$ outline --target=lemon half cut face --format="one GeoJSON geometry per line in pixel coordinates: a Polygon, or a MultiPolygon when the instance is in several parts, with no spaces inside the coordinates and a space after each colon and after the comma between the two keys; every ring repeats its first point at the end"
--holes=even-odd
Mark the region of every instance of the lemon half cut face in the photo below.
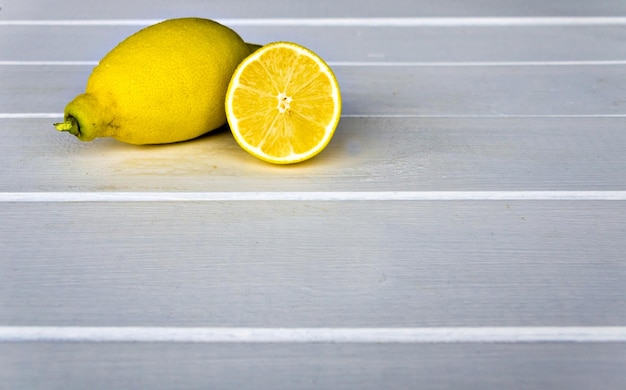
{"type": "Polygon", "coordinates": [[[337,80],[328,65],[315,53],[297,44],[289,42],[275,42],[264,46],[247,57],[236,69],[230,82],[226,96],[226,114],[233,136],[243,149],[262,160],[272,163],[283,164],[295,163],[309,159],[321,152],[331,140],[339,121],[341,113],[341,97],[337,80]]]}

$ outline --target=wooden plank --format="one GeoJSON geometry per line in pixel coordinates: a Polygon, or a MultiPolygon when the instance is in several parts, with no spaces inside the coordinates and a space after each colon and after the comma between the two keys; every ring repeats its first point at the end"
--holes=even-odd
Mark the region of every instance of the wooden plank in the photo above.
{"type": "Polygon", "coordinates": [[[239,389],[404,389],[417,388],[440,389],[536,389],[541,388],[579,390],[598,388],[609,390],[623,389],[626,385],[623,368],[626,363],[626,344],[546,344],[524,345],[497,344],[423,345],[342,345],[323,344],[303,345],[271,345],[125,344],[43,344],[4,344],[0,356],[0,382],[8,388],[49,389],[81,389],[140,388],[161,389],[184,388],[239,389]]]}
{"type": "Polygon", "coordinates": [[[407,0],[397,0],[385,2],[368,2],[367,6],[360,6],[351,1],[340,1],[317,3],[296,3],[289,0],[276,0],[261,3],[253,0],[234,0],[226,2],[209,3],[197,0],[182,0],[175,3],[164,0],[156,0],[149,3],[114,0],[99,4],[89,4],[79,0],[65,0],[62,5],[32,0],[23,1],[2,5],[2,18],[13,19],[125,18],[156,18],[195,15],[210,15],[210,17],[260,17],[271,18],[282,17],[373,16],[418,16],[422,17],[443,16],[577,16],[605,16],[626,15],[626,5],[621,0],[599,0],[591,2],[583,0],[574,0],[561,3],[547,3],[541,0],[529,0],[522,3],[516,0],[494,1],[474,1],[470,4],[456,0],[444,0],[435,2],[407,0]]]}
{"type": "MultiPolygon", "coordinates": [[[[613,65],[599,66],[481,66],[477,67],[421,66],[402,66],[398,67],[372,66],[363,67],[341,66],[333,68],[342,89],[343,113],[347,115],[382,115],[391,114],[408,115],[535,115],[624,115],[626,102],[624,98],[626,91],[623,81],[626,76],[626,67],[613,65]]],[[[4,113],[39,112],[61,112],[66,103],[83,90],[92,68],[88,66],[33,66],[27,67],[5,66],[0,68],[0,100],[4,113]]]]}
{"type": "MultiPolygon", "coordinates": [[[[415,61],[419,62],[436,61],[550,61],[623,60],[626,49],[626,32],[623,26],[547,26],[451,27],[362,27],[356,28],[336,27],[278,26],[245,26],[233,25],[234,29],[247,41],[262,43],[283,40],[298,42],[314,50],[328,61],[415,61]]],[[[18,60],[27,61],[97,61],[122,40],[142,27],[136,26],[0,26],[0,61],[18,60]]]]}
{"type": "Polygon", "coordinates": [[[52,126],[54,119],[1,119],[0,168],[0,192],[64,191],[399,191],[606,190],[626,190],[626,118],[343,118],[332,141],[324,152],[310,161],[290,167],[276,167],[255,159],[240,148],[227,129],[190,142],[163,146],[135,147],[108,138],[85,144],[66,134],[59,134],[52,126]]]}
{"type": "Polygon", "coordinates": [[[617,201],[425,201],[386,202],[364,201],[356,202],[291,202],[57,203],[4,203],[0,209],[0,323],[10,325],[149,326],[372,327],[431,326],[558,326],[623,325],[626,320],[626,267],[622,259],[626,249],[626,203],[617,201]]]}
{"type": "MultiPolygon", "coordinates": [[[[177,1],[46,2],[26,0],[0,6],[0,192],[42,192],[38,202],[0,202],[0,326],[337,327],[445,327],[622,326],[626,323],[625,202],[601,200],[448,200],[308,201],[44,202],[48,190],[73,194],[123,191],[224,192],[309,191],[476,191],[591,190],[626,190],[625,29],[603,18],[582,26],[573,17],[626,17],[626,2],[619,0],[553,2],[512,0],[461,2],[457,0],[371,2],[355,5],[355,1],[311,2],[233,0],[228,2],[177,1]],[[344,92],[345,116],[329,149],[312,161],[292,167],[269,167],[241,151],[226,130],[188,143],[156,147],[132,147],[108,139],[86,144],[56,133],[50,126],[70,98],[82,91],[91,66],[37,66],[19,61],[95,61],[146,20],[190,15],[230,19],[247,41],[295,40],[312,48],[333,64],[344,92]],[[297,18],[414,17],[416,22],[440,21],[441,27],[401,27],[393,20],[384,27],[299,26],[297,18]],[[14,20],[142,19],[133,26],[60,26],[10,25],[14,20]],[[291,26],[245,26],[247,18],[286,18],[291,26]],[[566,17],[544,27],[539,19],[510,20],[519,17],[566,17]],[[387,67],[360,63],[371,62],[414,62],[387,67]]],[[[625,389],[626,344],[585,342],[547,343],[259,343],[48,343],[0,342],[0,388],[32,389],[127,388],[310,388],[625,389]]]]}

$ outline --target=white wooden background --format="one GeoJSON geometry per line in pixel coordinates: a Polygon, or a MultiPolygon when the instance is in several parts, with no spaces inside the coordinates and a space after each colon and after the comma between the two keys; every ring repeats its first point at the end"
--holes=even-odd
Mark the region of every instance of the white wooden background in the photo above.
{"type": "Polygon", "coordinates": [[[3,0],[0,5],[0,389],[218,388],[231,389],[411,389],[625,389],[626,383],[626,2],[621,0],[572,1],[348,0],[298,2],[289,0],[169,1],[3,0]],[[93,65],[120,40],[149,23],[180,16],[200,16],[224,21],[252,43],[292,40],[317,51],[334,69],[343,91],[344,115],[329,148],[310,162],[283,168],[262,163],[239,149],[228,130],[176,145],[136,147],[105,139],[85,144],[52,129],[67,102],[82,90],[93,65]]]}

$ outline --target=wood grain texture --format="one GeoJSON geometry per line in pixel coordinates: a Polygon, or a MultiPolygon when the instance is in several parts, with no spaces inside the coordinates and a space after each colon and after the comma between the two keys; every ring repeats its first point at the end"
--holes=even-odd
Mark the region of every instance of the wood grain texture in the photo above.
{"type": "Polygon", "coordinates": [[[226,130],[189,142],[163,146],[135,147],[108,138],[85,144],[66,134],[59,134],[52,126],[54,119],[3,120],[4,128],[0,129],[4,142],[0,144],[0,155],[4,156],[4,163],[0,165],[0,192],[66,191],[368,191],[595,190],[626,190],[626,118],[343,118],[329,147],[319,156],[305,163],[290,167],[277,167],[262,162],[244,152],[226,130]]]}
{"type": "Polygon", "coordinates": [[[509,345],[504,344],[470,345],[336,345],[329,344],[297,345],[220,345],[116,344],[43,344],[6,344],[0,357],[0,387],[38,389],[82,389],[139,388],[162,389],[182,388],[195,389],[322,389],[404,389],[425,388],[438,390],[451,389],[548,389],[586,390],[592,388],[619,390],[624,386],[623,368],[626,363],[626,344],[577,345],[573,344],[509,345]]]}
{"type": "MultiPolygon", "coordinates": [[[[248,42],[265,43],[284,40],[297,42],[315,51],[327,61],[416,61],[420,62],[437,61],[561,61],[608,60],[623,59],[622,53],[626,52],[626,32],[623,26],[574,26],[424,27],[311,27],[297,26],[231,26],[248,42]]],[[[31,61],[97,61],[126,37],[140,29],[140,26],[0,26],[0,61],[14,60],[31,61]]]]}
{"type": "Polygon", "coordinates": [[[484,326],[551,326],[620,325],[626,321],[626,267],[622,259],[626,249],[626,211],[624,202],[603,201],[515,202],[361,202],[257,202],[69,204],[4,204],[0,212],[1,226],[0,322],[11,325],[156,326],[236,326],[303,327],[484,326]]]}
{"type": "MultiPolygon", "coordinates": [[[[626,191],[626,31],[623,24],[551,25],[507,25],[507,17],[626,17],[626,2],[619,0],[546,2],[542,0],[338,1],[112,1],[104,2],[22,0],[1,3],[0,14],[0,193],[61,191],[73,193],[221,191],[233,195],[259,191],[300,192],[335,191],[626,191]],[[314,160],[291,167],[271,167],[242,152],[226,129],[190,142],[158,147],[134,147],[107,139],[85,144],[52,129],[67,102],[83,90],[94,62],[140,26],[37,25],[36,21],[161,19],[184,16],[238,19],[284,18],[291,24],[235,27],[248,42],[292,40],[312,48],[333,65],[343,91],[344,117],[329,148],[314,160]],[[298,18],[496,18],[500,26],[461,25],[461,19],[443,19],[445,26],[301,26],[298,18]],[[92,61],[85,65],[34,65],[28,61],[92,61]]],[[[602,200],[462,200],[222,201],[44,202],[0,202],[0,326],[279,327],[571,327],[625,326],[626,322],[626,202],[602,200]]],[[[501,389],[625,389],[626,344],[617,342],[403,344],[263,343],[55,343],[41,342],[0,342],[0,389],[166,388],[501,389]]]]}

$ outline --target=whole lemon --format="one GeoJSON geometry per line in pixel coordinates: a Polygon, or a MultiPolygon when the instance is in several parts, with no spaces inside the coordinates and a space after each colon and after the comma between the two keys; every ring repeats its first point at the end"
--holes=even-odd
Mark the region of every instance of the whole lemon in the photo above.
{"type": "Polygon", "coordinates": [[[244,42],[240,36],[229,28],[211,20],[199,18],[181,18],[167,20],[144,28],[120,43],[102,59],[94,69],[88,80],[85,93],[78,95],[65,108],[65,122],[54,125],[59,131],[67,131],[84,141],[90,141],[98,137],[111,137],[130,144],[151,144],[170,143],[192,139],[224,125],[226,121],[224,102],[227,88],[231,77],[239,63],[259,46],[244,42]]]}

